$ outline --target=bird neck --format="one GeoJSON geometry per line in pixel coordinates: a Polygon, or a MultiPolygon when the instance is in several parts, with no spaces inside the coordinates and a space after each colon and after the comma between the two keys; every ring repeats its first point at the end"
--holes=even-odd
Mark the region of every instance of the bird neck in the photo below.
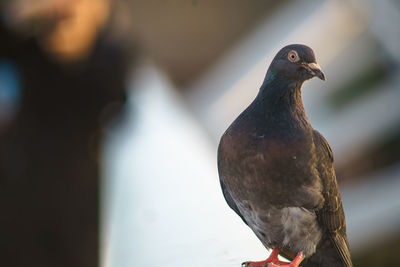
{"type": "Polygon", "coordinates": [[[254,102],[258,109],[262,111],[266,116],[271,115],[275,116],[278,114],[282,116],[290,116],[296,118],[305,124],[308,124],[308,120],[305,113],[301,96],[301,87],[304,81],[293,81],[274,71],[268,70],[263,83],[257,96],[254,102]]]}

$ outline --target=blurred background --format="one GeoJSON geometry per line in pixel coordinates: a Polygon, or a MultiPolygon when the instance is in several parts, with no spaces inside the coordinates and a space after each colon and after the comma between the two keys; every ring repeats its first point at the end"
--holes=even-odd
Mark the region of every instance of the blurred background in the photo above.
{"type": "Polygon", "coordinates": [[[267,252],[254,235],[225,202],[220,190],[216,165],[216,151],[220,136],[241,111],[255,98],[272,58],[282,46],[292,43],[303,43],[312,47],[327,78],[326,82],[315,79],[303,85],[303,102],[312,125],[324,135],[332,147],[347,220],[348,233],[354,266],[398,266],[396,256],[400,249],[400,64],[400,2],[395,0],[308,1],[240,0],[201,1],[72,0],[1,0],[0,5],[0,257],[3,266],[91,266],[114,267],[137,266],[240,266],[241,261],[266,259],[267,252]]]}

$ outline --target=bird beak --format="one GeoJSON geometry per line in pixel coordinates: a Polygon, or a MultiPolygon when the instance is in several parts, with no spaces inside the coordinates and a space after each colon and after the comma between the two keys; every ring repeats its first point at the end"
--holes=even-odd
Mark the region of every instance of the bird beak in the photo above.
{"type": "Polygon", "coordinates": [[[306,63],[302,65],[309,71],[311,75],[316,76],[322,80],[326,81],[325,80],[325,76],[321,69],[321,67],[316,63],[306,63]]]}

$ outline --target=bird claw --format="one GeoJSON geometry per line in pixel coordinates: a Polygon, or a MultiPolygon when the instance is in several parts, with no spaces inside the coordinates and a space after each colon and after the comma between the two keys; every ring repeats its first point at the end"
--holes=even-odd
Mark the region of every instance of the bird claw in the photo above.
{"type": "Polygon", "coordinates": [[[271,262],[264,265],[263,267],[302,267],[298,265],[303,261],[304,257],[304,254],[301,252],[300,251],[292,262],[283,262],[279,261],[275,262],[271,262]]]}
{"type": "MultiPolygon", "coordinates": [[[[246,261],[241,264],[241,267],[278,267],[291,266],[290,263],[279,261],[275,263],[269,262],[266,263],[262,265],[260,265],[256,262],[254,262],[246,261]]],[[[300,265],[299,267],[301,267],[300,265]]]]}
{"type": "Polygon", "coordinates": [[[245,261],[247,262],[243,262],[241,265],[241,267],[253,267],[252,262],[250,261],[245,261]]]}
{"type": "Polygon", "coordinates": [[[255,262],[247,261],[245,263],[244,261],[241,265],[241,267],[262,267],[264,266],[263,263],[259,262],[255,262]]]}
{"type": "MultiPolygon", "coordinates": [[[[262,267],[293,267],[296,266],[291,263],[276,264],[274,263],[268,263],[262,267]]],[[[297,266],[300,267],[302,266],[297,266]]]]}
{"type": "Polygon", "coordinates": [[[279,255],[278,249],[274,248],[270,256],[267,260],[263,261],[255,262],[247,261],[242,263],[241,266],[244,267],[302,267],[298,265],[302,262],[304,258],[304,254],[300,251],[292,262],[283,262],[278,259],[278,253],[279,255]]]}
{"type": "Polygon", "coordinates": [[[279,252],[277,248],[274,248],[270,256],[266,260],[262,261],[255,262],[249,261],[244,262],[240,265],[243,267],[267,267],[268,265],[268,263],[279,263],[278,256],[279,252]]]}

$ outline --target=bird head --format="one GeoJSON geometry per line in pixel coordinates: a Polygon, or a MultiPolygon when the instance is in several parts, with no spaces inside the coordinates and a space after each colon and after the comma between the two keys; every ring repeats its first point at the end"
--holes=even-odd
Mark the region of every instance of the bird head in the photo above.
{"type": "Polygon", "coordinates": [[[278,73],[284,76],[284,78],[288,80],[302,82],[311,78],[316,77],[320,78],[321,80],[325,80],[325,76],[322,71],[319,65],[317,64],[313,50],[309,47],[305,45],[297,44],[293,44],[284,47],[279,51],[271,63],[270,70],[275,73],[278,73]]]}

